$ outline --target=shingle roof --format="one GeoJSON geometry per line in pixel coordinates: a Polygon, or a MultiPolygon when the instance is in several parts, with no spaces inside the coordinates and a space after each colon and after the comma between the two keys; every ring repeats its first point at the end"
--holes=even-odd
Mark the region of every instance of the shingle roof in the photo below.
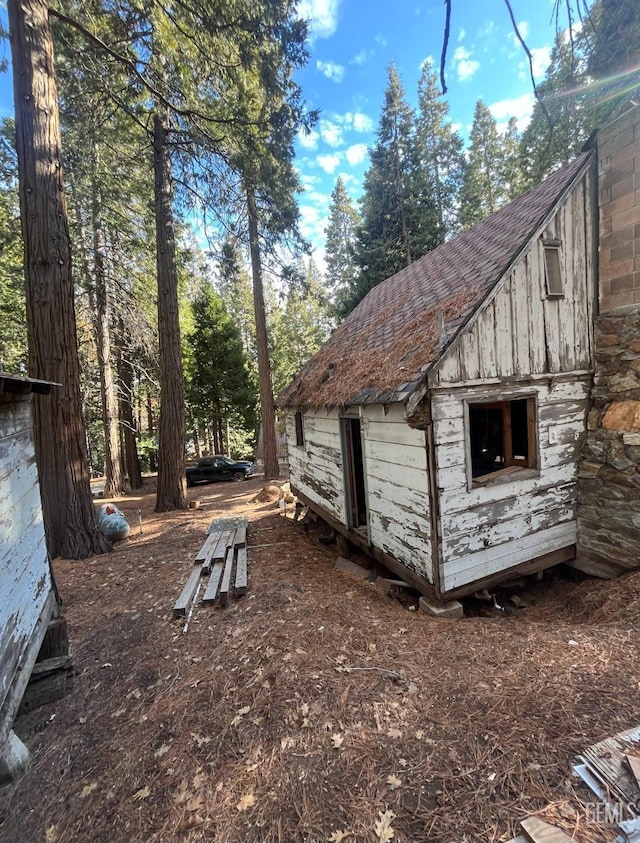
{"type": "Polygon", "coordinates": [[[373,288],[281,395],[279,405],[288,407],[331,406],[376,402],[386,403],[407,398],[493,288],[504,275],[556,205],[586,168],[591,153],[585,153],[498,211],[373,288]],[[329,364],[334,366],[334,374],[329,378],[329,364]]]}

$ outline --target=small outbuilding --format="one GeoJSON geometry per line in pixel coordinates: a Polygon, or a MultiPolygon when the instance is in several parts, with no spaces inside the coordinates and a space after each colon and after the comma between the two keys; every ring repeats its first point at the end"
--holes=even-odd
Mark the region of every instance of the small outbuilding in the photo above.
{"type": "Polygon", "coordinates": [[[280,397],[280,411],[286,413],[291,485],[300,499],[358,547],[366,550],[426,594],[441,600],[468,594],[517,574],[534,572],[575,557],[579,443],[584,433],[594,365],[593,320],[597,294],[594,273],[596,209],[593,154],[585,153],[506,206],[372,289],[280,397]]]}
{"type": "Polygon", "coordinates": [[[50,622],[57,609],[57,600],[46,545],[34,445],[31,401],[33,393],[49,393],[52,383],[14,376],[0,371],[0,781],[14,777],[28,760],[28,751],[12,731],[13,723],[50,622]]]}

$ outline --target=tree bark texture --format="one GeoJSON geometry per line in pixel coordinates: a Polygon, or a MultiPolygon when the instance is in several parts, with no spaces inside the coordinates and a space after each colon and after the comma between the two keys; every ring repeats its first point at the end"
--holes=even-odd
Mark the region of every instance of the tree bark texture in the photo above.
{"type": "Polygon", "coordinates": [[[263,435],[263,447],[265,479],[276,479],[279,475],[279,468],[275,427],[275,412],[268,345],[268,340],[264,299],[261,261],[258,230],[258,219],[255,195],[252,189],[247,189],[247,205],[251,261],[252,267],[254,310],[255,314],[261,419],[263,435]]]}
{"type": "Polygon", "coordinates": [[[178,304],[178,293],[171,183],[171,167],[168,144],[168,119],[166,114],[158,113],[154,116],[154,160],[156,239],[158,293],[158,321],[160,368],[160,405],[158,425],[158,470],[156,512],[187,508],[185,464],[185,404],[182,368],[178,304]]]}
{"type": "Polygon", "coordinates": [[[122,351],[118,355],[118,373],[120,381],[120,404],[119,413],[124,443],[124,464],[130,490],[140,489],[143,484],[136,439],[136,432],[134,427],[132,399],[133,374],[131,364],[122,351]]]}
{"type": "Polygon", "coordinates": [[[48,551],[51,557],[84,558],[110,550],[110,544],[97,526],[90,487],[81,399],[67,211],[61,162],[61,139],[52,42],[47,3],[42,0],[8,0],[8,12],[12,55],[21,218],[25,258],[25,282],[29,352],[29,370],[32,377],[60,383],[49,396],[34,396],[34,433],[48,551]]]}
{"type": "Polygon", "coordinates": [[[104,230],[102,218],[102,197],[98,180],[99,158],[99,144],[94,143],[94,154],[92,178],[92,214],[95,294],[96,298],[95,329],[103,415],[103,424],[105,451],[105,478],[104,497],[120,497],[124,492],[118,425],[118,408],[111,352],[110,304],[106,274],[104,230]]]}

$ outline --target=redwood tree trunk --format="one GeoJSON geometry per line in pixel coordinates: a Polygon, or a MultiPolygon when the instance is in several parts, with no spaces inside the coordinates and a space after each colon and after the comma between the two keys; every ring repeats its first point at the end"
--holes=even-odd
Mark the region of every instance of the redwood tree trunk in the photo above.
{"type": "Polygon", "coordinates": [[[156,512],[187,508],[185,465],[185,406],[178,309],[178,292],[171,184],[171,167],[167,140],[168,119],[165,113],[154,115],[154,158],[158,296],[158,322],[160,367],[160,405],[158,425],[158,468],[156,512]]]}
{"type": "Polygon", "coordinates": [[[104,497],[120,497],[124,492],[118,425],[118,409],[111,355],[111,339],[110,306],[107,284],[105,258],[106,248],[102,218],[102,198],[97,176],[99,161],[99,149],[97,143],[93,145],[94,156],[92,172],[92,216],[96,309],[95,323],[98,364],[100,376],[105,452],[105,478],[104,497]]]}
{"type": "Polygon", "coordinates": [[[48,552],[53,557],[84,558],[110,550],[110,544],[97,526],[90,487],[79,381],[79,368],[67,212],[61,161],[61,139],[52,42],[47,3],[43,0],[8,0],[8,11],[12,55],[21,218],[25,257],[25,284],[29,349],[29,370],[32,377],[60,383],[48,397],[36,396],[34,403],[34,432],[48,552]]]}
{"type": "Polygon", "coordinates": [[[263,434],[263,447],[265,479],[273,479],[279,477],[279,469],[275,429],[275,411],[273,395],[264,299],[258,229],[257,209],[253,189],[247,189],[247,203],[251,261],[252,267],[254,309],[255,317],[261,415],[263,434]]]}
{"type": "Polygon", "coordinates": [[[131,364],[121,351],[118,358],[119,379],[121,384],[120,397],[120,418],[124,441],[124,463],[129,482],[129,486],[131,490],[139,489],[143,484],[134,426],[132,400],[132,388],[133,376],[131,364]]]}

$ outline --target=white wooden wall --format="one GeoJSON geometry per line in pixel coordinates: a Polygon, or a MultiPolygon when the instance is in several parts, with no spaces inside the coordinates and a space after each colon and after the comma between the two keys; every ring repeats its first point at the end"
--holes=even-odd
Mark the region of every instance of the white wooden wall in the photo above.
{"type": "MultiPolygon", "coordinates": [[[[361,425],[364,441],[364,464],[367,499],[369,538],[371,544],[389,554],[420,576],[431,580],[431,531],[425,434],[406,425],[402,406],[391,406],[386,413],[379,404],[361,408],[361,425]]],[[[305,448],[295,446],[295,425],[293,413],[287,414],[287,429],[291,483],[311,501],[316,503],[346,526],[347,522],[344,487],[344,468],[338,411],[308,410],[304,415],[305,448]]]]}
{"type": "Polygon", "coordinates": [[[30,396],[0,394],[0,710],[19,666],[24,656],[52,587],[46,549],[39,485],[34,452],[30,396]]]}
{"type": "Polygon", "coordinates": [[[592,251],[590,174],[589,170],[564,201],[549,224],[535,236],[530,247],[517,263],[510,275],[501,281],[493,297],[483,309],[472,327],[443,360],[432,384],[457,384],[478,379],[499,378],[522,375],[587,370],[592,368],[594,283],[592,251]],[[543,247],[540,237],[562,240],[560,256],[565,296],[561,298],[546,298],[543,247]]]}
{"type": "Polygon", "coordinates": [[[293,484],[305,497],[321,506],[341,523],[346,524],[346,514],[343,472],[343,461],[338,410],[332,410],[327,413],[324,409],[314,410],[309,409],[303,414],[304,436],[305,446],[296,446],[295,415],[287,412],[286,425],[288,445],[290,477],[293,484]]]}
{"type": "Polygon", "coordinates": [[[580,436],[585,432],[590,382],[589,375],[579,378],[565,377],[537,379],[532,385],[488,389],[484,386],[452,390],[435,390],[431,397],[436,455],[436,484],[438,488],[441,542],[441,591],[450,591],[542,555],[576,543],[577,453],[580,436]],[[468,489],[468,475],[464,401],[477,402],[493,397],[497,401],[532,395],[537,395],[538,421],[539,475],[468,489]]]}
{"type": "Polygon", "coordinates": [[[381,405],[366,405],[362,410],[362,425],[364,433],[364,457],[366,478],[370,540],[373,545],[383,550],[417,574],[432,583],[431,556],[431,529],[425,432],[409,428],[404,418],[403,407],[396,405],[388,406],[386,415],[381,405]]]}

